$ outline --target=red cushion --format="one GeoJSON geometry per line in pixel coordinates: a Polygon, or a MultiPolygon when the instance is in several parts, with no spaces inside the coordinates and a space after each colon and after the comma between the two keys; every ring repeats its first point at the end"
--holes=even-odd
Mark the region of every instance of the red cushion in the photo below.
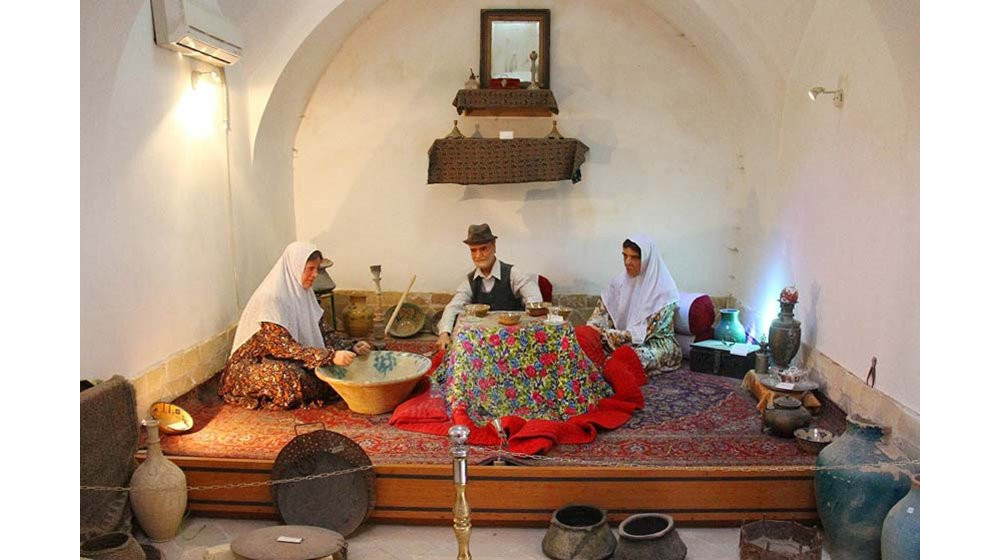
{"type": "Polygon", "coordinates": [[[542,298],[543,302],[551,302],[553,288],[551,282],[545,277],[541,275],[538,275],[538,282],[539,288],[542,298]]]}
{"type": "Polygon", "coordinates": [[[688,325],[692,334],[698,335],[706,331],[711,330],[715,317],[715,312],[714,305],[711,298],[707,295],[702,295],[694,300],[691,304],[688,315],[688,325]]]}

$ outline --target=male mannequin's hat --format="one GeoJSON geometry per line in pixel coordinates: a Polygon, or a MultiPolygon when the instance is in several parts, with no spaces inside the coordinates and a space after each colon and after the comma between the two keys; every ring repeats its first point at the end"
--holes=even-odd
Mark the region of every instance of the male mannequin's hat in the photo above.
{"type": "Polygon", "coordinates": [[[493,235],[489,224],[483,224],[474,224],[469,226],[467,238],[463,242],[469,245],[476,245],[488,243],[498,238],[494,235],[493,235]]]}

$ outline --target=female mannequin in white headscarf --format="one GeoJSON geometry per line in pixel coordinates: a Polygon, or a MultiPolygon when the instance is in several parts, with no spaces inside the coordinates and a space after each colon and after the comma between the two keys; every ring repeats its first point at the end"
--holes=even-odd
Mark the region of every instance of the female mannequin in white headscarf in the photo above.
{"type": "Polygon", "coordinates": [[[592,315],[586,324],[600,331],[605,350],[610,352],[622,346],[632,346],[646,371],[661,372],[679,368],[682,358],[682,353],[674,334],[673,321],[679,297],[675,282],[651,239],[644,234],[630,235],[624,242],[622,251],[625,270],[617,275],[604,290],[592,315]]]}
{"type": "Polygon", "coordinates": [[[322,406],[325,401],[336,399],[336,395],[328,385],[316,377],[313,371],[316,367],[332,364],[344,366],[349,365],[357,354],[365,354],[372,348],[365,342],[337,340],[330,336],[325,340],[319,324],[323,312],[311,288],[317,275],[322,255],[311,243],[295,242],[288,246],[249,300],[238,325],[231,353],[221,377],[219,393],[226,402],[249,408],[283,409],[298,406],[322,406]]]}

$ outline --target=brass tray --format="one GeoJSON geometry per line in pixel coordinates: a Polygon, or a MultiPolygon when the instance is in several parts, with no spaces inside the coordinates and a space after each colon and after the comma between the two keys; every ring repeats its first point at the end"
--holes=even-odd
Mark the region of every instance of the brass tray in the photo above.
{"type": "MultiPolygon", "coordinates": [[[[371,468],[351,473],[271,486],[272,498],[284,522],[289,525],[307,525],[321,527],[349,536],[364,522],[375,508],[375,472],[371,468]]],[[[271,479],[276,480],[321,474],[372,465],[370,458],[360,446],[344,435],[328,430],[320,422],[322,429],[298,435],[282,448],[274,462],[271,479]]],[[[297,434],[300,427],[310,424],[300,424],[295,427],[297,434]]]]}
{"type": "Polygon", "coordinates": [[[762,375],[758,374],[758,378],[763,385],[769,389],[780,392],[791,392],[795,393],[815,390],[819,388],[819,383],[811,380],[801,380],[792,384],[793,388],[789,389],[783,388],[778,388],[777,384],[782,383],[781,378],[774,374],[766,374],[762,375]]]}

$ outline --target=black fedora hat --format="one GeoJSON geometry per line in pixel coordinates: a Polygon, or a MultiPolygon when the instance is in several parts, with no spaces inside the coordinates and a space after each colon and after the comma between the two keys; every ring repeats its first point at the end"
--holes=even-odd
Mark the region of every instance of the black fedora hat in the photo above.
{"type": "Polygon", "coordinates": [[[467,238],[463,242],[469,245],[476,245],[488,243],[498,238],[494,235],[493,235],[489,224],[474,224],[469,226],[467,238]]]}

